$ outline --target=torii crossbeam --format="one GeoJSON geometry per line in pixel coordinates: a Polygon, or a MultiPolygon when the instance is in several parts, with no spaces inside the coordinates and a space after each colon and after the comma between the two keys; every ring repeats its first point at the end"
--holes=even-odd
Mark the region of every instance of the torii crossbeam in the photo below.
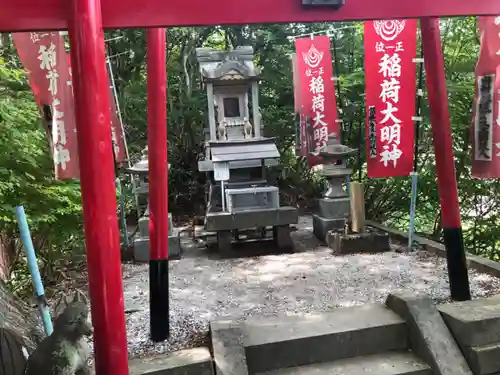
{"type": "MultiPolygon", "coordinates": [[[[391,0],[345,0],[345,4],[337,10],[322,8],[303,9],[301,0],[139,0],[101,0],[102,24],[104,28],[172,27],[177,26],[212,25],[227,25],[257,23],[281,23],[359,20],[459,16],[474,15],[494,15],[500,13],[500,5],[498,0],[422,0],[411,1],[391,0]]],[[[49,30],[68,29],[68,11],[72,1],[65,0],[1,0],[0,30],[9,31],[49,30]]]]}
{"type": "MultiPolygon", "coordinates": [[[[96,375],[128,375],[128,356],[126,342],[114,175],[104,48],[103,28],[144,28],[203,25],[310,22],[380,19],[420,18],[431,116],[444,238],[447,254],[452,299],[461,300],[470,298],[456,183],[444,69],[438,17],[474,15],[500,15],[500,0],[347,0],[338,10],[324,6],[302,7],[302,0],[41,0],[0,0],[0,31],[12,32],[68,29],[71,43],[73,82],[76,104],[76,117],[90,290],[94,329],[96,375]]],[[[166,212],[166,188],[166,160],[158,160],[150,174],[150,181],[163,181],[154,187],[158,203],[150,206],[151,214],[166,212]]],[[[150,126],[164,127],[165,94],[163,89],[155,92],[154,99],[148,105],[148,111],[154,112],[150,126]]],[[[157,215],[152,229],[156,240],[151,245],[161,247],[167,237],[165,232],[167,216],[157,215]]],[[[166,146],[163,130],[159,130],[148,154],[164,158],[166,146]]],[[[155,69],[165,62],[158,60],[150,71],[157,76],[157,85],[166,85],[166,76],[155,69]]],[[[158,41],[156,48],[164,44],[161,37],[152,34],[148,41],[158,41]]],[[[158,267],[159,273],[167,272],[169,264],[158,267]]],[[[164,283],[163,275],[157,274],[159,284],[164,283]]],[[[163,248],[151,249],[161,255],[163,248]]],[[[164,54],[157,53],[155,58],[163,59],[164,54]]],[[[155,46],[148,46],[148,55],[155,46]]],[[[321,3],[328,0],[314,0],[321,3]]]]}

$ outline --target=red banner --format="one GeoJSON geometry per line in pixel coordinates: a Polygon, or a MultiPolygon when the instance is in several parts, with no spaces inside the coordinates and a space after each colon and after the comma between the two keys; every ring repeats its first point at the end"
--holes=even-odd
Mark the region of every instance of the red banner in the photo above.
{"type": "Polygon", "coordinates": [[[475,72],[476,80],[476,93],[474,101],[472,126],[471,126],[473,142],[472,175],[477,178],[500,178],[500,16],[478,17],[478,22],[481,40],[479,57],[475,72]]]}
{"type": "Polygon", "coordinates": [[[364,23],[365,71],[366,93],[366,142],[368,178],[379,178],[401,176],[408,176],[413,169],[414,145],[414,125],[416,89],[416,65],[414,61],[416,54],[417,20],[388,20],[384,21],[368,21],[364,23]]]}
{"type": "Polygon", "coordinates": [[[53,155],[56,179],[65,180],[79,178],[78,158],[72,89],[66,56],[64,38],[57,32],[33,32],[31,33],[19,33],[13,34],[13,39],[21,61],[28,73],[29,81],[38,104],[42,113],[45,112],[45,108],[50,108],[50,115],[44,118],[51,117],[51,124],[53,155]]]}
{"type": "Polygon", "coordinates": [[[322,147],[326,146],[329,135],[335,135],[340,139],[340,132],[337,120],[337,113],[335,91],[333,79],[332,59],[330,52],[330,38],[325,36],[296,39],[295,43],[297,58],[297,72],[300,95],[301,116],[308,119],[309,125],[306,133],[309,138],[310,142],[301,140],[301,144],[309,144],[308,155],[308,162],[311,167],[323,163],[323,159],[317,156],[322,147]]]}

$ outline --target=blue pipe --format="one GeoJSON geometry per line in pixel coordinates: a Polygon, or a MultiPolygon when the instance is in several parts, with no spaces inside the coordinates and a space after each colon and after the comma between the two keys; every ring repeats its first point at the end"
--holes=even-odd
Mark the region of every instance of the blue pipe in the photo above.
{"type": "Polygon", "coordinates": [[[27,257],[28,266],[31,276],[33,285],[37,299],[37,304],[39,308],[42,319],[45,332],[48,336],[52,334],[53,330],[52,321],[45,297],[43,284],[40,275],[37,263],[36,256],[31,237],[25,213],[23,206],[16,206],[16,215],[21,237],[27,257]]]}
{"type": "Polygon", "coordinates": [[[408,237],[408,251],[411,251],[413,247],[413,240],[415,228],[415,216],[416,206],[417,192],[418,172],[413,172],[410,174],[411,178],[411,191],[410,214],[410,225],[408,237]]]}

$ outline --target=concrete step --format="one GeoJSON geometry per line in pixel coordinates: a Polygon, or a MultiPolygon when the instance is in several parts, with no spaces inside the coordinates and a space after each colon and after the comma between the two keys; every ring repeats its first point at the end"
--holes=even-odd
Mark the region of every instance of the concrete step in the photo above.
{"type": "Polygon", "coordinates": [[[354,357],[375,354],[395,350],[406,349],[408,345],[408,336],[406,324],[400,317],[381,304],[367,305],[338,309],[332,312],[305,316],[299,316],[265,319],[258,321],[248,321],[244,326],[245,337],[244,342],[248,372],[252,374],[284,368],[307,365],[315,363],[327,362],[354,357]]]}
{"type": "Polygon", "coordinates": [[[135,359],[131,359],[129,362],[130,375],[213,375],[213,365],[210,353],[207,348],[200,347],[200,348],[181,350],[167,354],[163,354],[135,359]]]}
{"type": "Polygon", "coordinates": [[[366,375],[433,375],[432,371],[429,366],[424,363],[414,355],[408,352],[390,352],[367,356],[351,358],[327,363],[323,363],[277,370],[258,374],[261,375],[366,375]]]}
{"type": "Polygon", "coordinates": [[[485,375],[496,374],[500,373],[500,343],[486,345],[470,347],[465,348],[464,351],[470,367],[475,375],[485,375]]]}
{"type": "Polygon", "coordinates": [[[479,346],[492,344],[500,342],[500,296],[495,296],[489,298],[439,305],[438,308],[446,323],[460,346],[479,346]]]}

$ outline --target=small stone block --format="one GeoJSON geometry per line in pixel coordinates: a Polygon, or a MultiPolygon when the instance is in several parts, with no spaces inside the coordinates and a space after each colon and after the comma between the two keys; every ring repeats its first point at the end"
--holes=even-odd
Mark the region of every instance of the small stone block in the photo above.
{"type": "Polygon", "coordinates": [[[133,242],[133,250],[134,260],[137,262],[148,262],[149,260],[149,239],[148,237],[142,238],[144,237],[138,237],[140,238],[135,238],[133,242]]]}
{"type": "Polygon", "coordinates": [[[330,219],[324,218],[318,215],[313,215],[313,232],[316,237],[321,241],[326,242],[326,238],[329,231],[335,229],[342,230],[345,226],[346,222],[346,218],[338,219],[330,219]]]}
{"type": "Polygon", "coordinates": [[[493,344],[482,346],[469,347],[464,350],[470,366],[472,370],[475,375],[485,375],[496,374],[500,373],[500,343],[493,344]]]}
{"type": "Polygon", "coordinates": [[[153,356],[136,359],[132,359],[129,364],[130,371],[130,375],[213,375],[213,365],[210,353],[207,348],[196,348],[192,349],[182,350],[166,354],[161,354],[153,356]]]}
{"type": "MultiPolygon", "coordinates": [[[[134,260],[137,262],[149,262],[150,257],[149,254],[150,250],[149,245],[149,237],[139,237],[134,239],[133,244],[133,248],[134,260]]],[[[169,259],[178,259],[181,255],[181,248],[180,239],[178,235],[178,230],[174,228],[173,235],[168,236],[168,255],[169,259]]]]}
{"type": "Polygon", "coordinates": [[[230,253],[232,250],[232,244],[233,236],[231,231],[230,231],[224,230],[226,231],[218,231],[217,234],[217,241],[218,251],[221,253],[230,253]]]}
{"type": "Polygon", "coordinates": [[[173,234],[174,227],[173,223],[172,214],[169,213],[168,216],[168,232],[169,236],[173,234]]]}
{"type": "MultiPolygon", "coordinates": [[[[149,235],[149,216],[144,216],[139,219],[138,224],[140,237],[148,237],[149,235]]],[[[173,225],[172,214],[168,214],[168,232],[169,236],[173,234],[174,227],[173,225]]]]}
{"type": "Polygon", "coordinates": [[[245,348],[243,343],[244,339],[244,335],[238,324],[232,321],[227,321],[219,320],[210,323],[210,335],[212,344],[216,375],[249,375],[247,366],[245,348]]]}
{"type": "Polygon", "coordinates": [[[169,259],[175,258],[179,258],[181,255],[181,249],[180,238],[178,234],[178,230],[177,229],[173,229],[173,234],[168,236],[168,251],[169,259]]]}
{"type": "Polygon", "coordinates": [[[138,224],[140,237],[148,237],[149,235],[149,217],[144,217],[144,216],[139,219],[138,224]]]}
{"type": "Polygon", "coordinates": [[[500,296],[493,296],[495,297],[483,298],[475,300],[440,305],[438,308],[458,343],[464,346],[479,346],[492,344],[500,342],[500,296]]]}
{"type": "Polygon", "coordinates": [[[286,249],[293,248],[293,242],[291,237],[291,233],[290,226],[288,225],[284,225],[282,226],[277,226],[273,227],[273,236],[277,246],[281,249],[286,249]]]}
{"type": "Polygon", "coordinates": [[[326,241],[328,246],[333,250],[333,254],[337,255],[341,255],[361,253],[379,253],[391,251],[388,233],[378,232],[374,232],[354,233],[346,234],[342,232],[334,231],[328,232],[326,241]]]}
{"type": "Polygon", "coordinates": [[[319,216],[330,219],[344,219],[348,218],[350,210],[350,200],[349,196],[344,198],[331,199],[325,198],[318,200],[319,210],[319,216]]]}

